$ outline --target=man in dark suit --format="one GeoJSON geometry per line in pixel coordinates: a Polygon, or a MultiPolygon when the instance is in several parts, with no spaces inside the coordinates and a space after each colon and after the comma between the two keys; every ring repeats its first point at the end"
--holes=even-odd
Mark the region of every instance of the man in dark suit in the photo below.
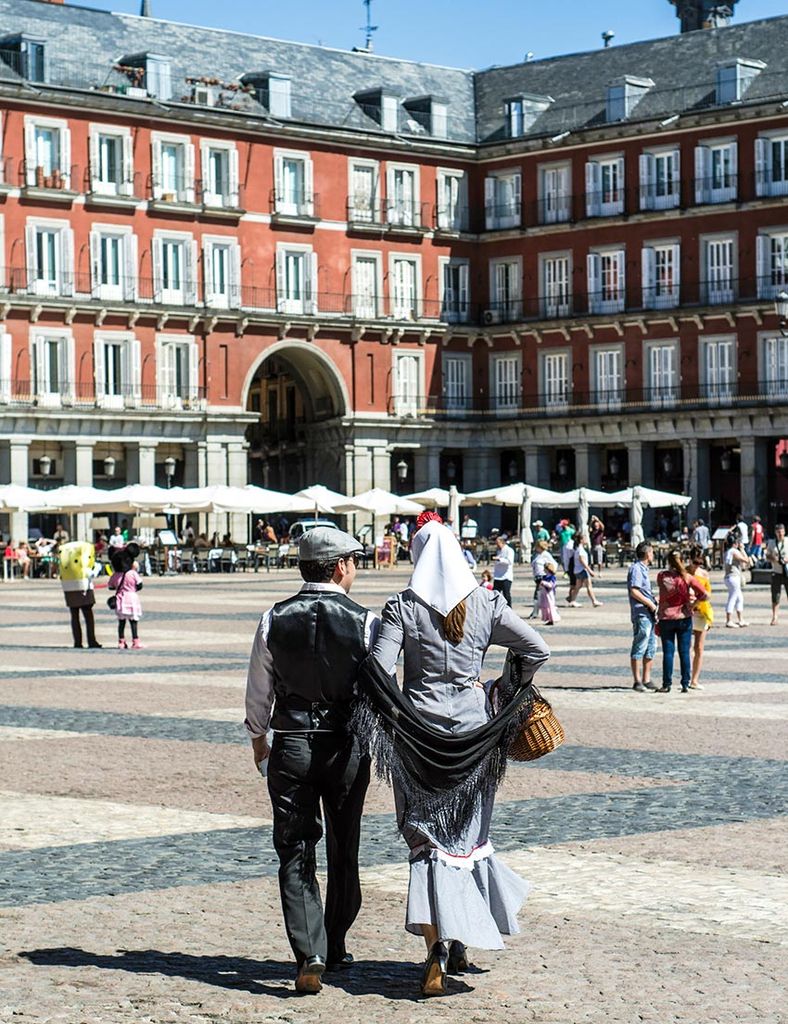
{"type": "Polygon", "coordinates": [[[347,596],[355,578],[360,545],[353,537],[336,529],[320,526],[307,532],[299,543],[299,568],[305,583],[296,595],[273,606],[260,620],[251,654],[246,693],[246,726],[252,740],[255,764],[267,775],[273,811],[273,842],[280,861],[279,880],[286,931],[298,964],[296,990],[305,993],[319,993],[323,971],[351,967],[354,958],[346,951],[345,938],[361,906],[358,861],[361,813],[369,779],[369,759],[348,727],[358,671],[374,640],[379,620],[347,596]],[[315,872],[315,847],[323,835],[322,816],[326,819],[327,891],[324,913],[315,872]],[[269,728],[274,734],[270,749],[267,737],[269,728]]]}

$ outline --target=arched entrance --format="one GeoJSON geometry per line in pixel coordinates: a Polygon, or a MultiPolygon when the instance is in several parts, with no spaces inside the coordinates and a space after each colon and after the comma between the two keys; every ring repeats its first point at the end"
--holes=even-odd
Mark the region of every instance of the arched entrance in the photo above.
{"type": "Polygon", "coordinates": [[[338,420],[347,410],[348,404],[344,383],[335,367],[323,352],[307,343],[283,342],[269,348],[255,370],[247,387],[246,409],[259,415],[259,420],[246,429],[246,437],[249,444],[249,481],[257,485],[291,493],[316,481],[337,488],[341,485],[344,445],[338,432],[330,429],[329,422],[338,420]]]}

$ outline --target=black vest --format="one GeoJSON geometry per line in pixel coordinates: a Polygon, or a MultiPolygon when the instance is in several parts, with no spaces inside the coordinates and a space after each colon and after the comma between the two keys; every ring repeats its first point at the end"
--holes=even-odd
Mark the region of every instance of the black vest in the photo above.
{"type": "Polygon", "coordinates": [[[304,591],[273,607],[267,642],[273,662],[275,705],[270,728],[276,730],[343,729],[347,726],[359,668],[366,656],[365,631],[367,611],[344,594],[333,591],[304,591]]]}

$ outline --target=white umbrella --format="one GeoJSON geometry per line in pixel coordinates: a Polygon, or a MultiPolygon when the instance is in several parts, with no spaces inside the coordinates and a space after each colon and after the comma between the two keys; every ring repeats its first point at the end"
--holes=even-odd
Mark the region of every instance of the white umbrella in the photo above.
{"type": "MultiPolygon", "coordinates": [[[[426,508],[434,509],[441,508],[449,508],[450,502],[450,491],[439,487],[434,487],[423,491],[407,495],[408,500],[413,501],[426,508]]],[[[459,503],[463,502],[465,495],[457,492],[459,503]]]]}
{"type": "Polygon", "coordinates": [[[0,486],[0,510],[11,512],[19,511],[32,513],[49,511],[53,508],[48,502],[48,496],[51,492],[20,485],[9,484],[0,486]]]}
{"type": "Polygon", "coordinates": [[[269,514],[275,512],[310,512],[314,505],[309,499],[250,485],[242,487],[235,487],[223,485],[215,485],[206,489],[210,492],[213,512],[220,513],[269,514]]]}
{"type": "Polygon", "coordinates": [[[532,502],[531,490],[527,485],[524,489],[523,500],[520,509],[519,517],[520,521],[520,537],[522,552],[522,558],[524,562],[530,562],[533,544],[533,534],[531,528],[532,502]]]}
{"type": "Polygon", "coordinates": [[[392,515],[419,515],[423,510],[423,506],[404,497],[396,495],[379,488],[374,488],[360,494],[353,496],[334,506],[334,512],[339,513],[347,513],[357,511],[367,512],[380,517],[392,515]]]}
{"type": "Polygon", "coordinates": [[[690,496],[661,491],[641,486],[636,487],[629,487],[611,494],[607,496],[619,506],[631,505],[634,497],[634,491],[638,491],[639,500],[644,508],[684,507],[690,503],[692,499],[690,496]]]}
{"type": "Polygon", "coordinates": [[[630,534],[631,542],[635,547],[645,539],[642,523],[643,519],[643,508],[640,496],[640,487],[634,487],[630,509],[630,522],[631,530],[630,534]]]}
{"type": "Polygon", "coordinates": [[[447,512],[447,520],[450,522],[452,530],[455,535],[459,536],[460,530],[458,521],[459,517],[459,493],[455,485],[451,484],[449,491],[449,504],[447,512]]]}
{"type": "Polygon", "coordinates": [[[316,519],[319,514],[330,514],[334,512],[336,504],[349,501],[348,496],[332,490],[323,485],[317,484],[298,491],[295,497],[302,497],[307,499],[312,503],[312,507],[316,519]]]}
{"type": "Polygon", "coordinates": [[[579,488],[577,515],[577,530],[581,538],[587,532],[589,516],[589,506],[588,489],[584,487],[579,488]]]}
{"type": "Polygon", "coordinates": [[[47,492],[47,503],[49,508],[64,513],[74,513],[104,511],[130,512],[133,507],[129,504],[126,487],[113,490],[104,490],[90,486],[70,485],[65,485],[47,492]]]}
{"type": "Polygon", "coordinates": [[[460,504],[467,505],[494,504],[515,507],[522,507],[528,492],[532,504],[548,507],[560,507],[561,500],[564,496],[562,493],[524,483],[514,483],[467,494],[462,500],[460,504]]]}

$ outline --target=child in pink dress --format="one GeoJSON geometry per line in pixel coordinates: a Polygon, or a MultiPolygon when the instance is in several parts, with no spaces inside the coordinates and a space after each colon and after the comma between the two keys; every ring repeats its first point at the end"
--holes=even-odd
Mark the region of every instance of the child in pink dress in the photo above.
{"type": "Polygon", "coordinates": [[[142,615],[142,608],[138,593],[143,587],[136,560],[140,551],[139,546],[132,542],[121,548],[112,549],[110,558],[114,571],[109,581],[108,587],[115,592],[115,610],[118,621],[118,647],[123,650],[128,648],[125,636],[126,621],[130,622],[132,639],[131,648],[140,650],[142,646],[138,636],[138,622],[142,615]]]}

